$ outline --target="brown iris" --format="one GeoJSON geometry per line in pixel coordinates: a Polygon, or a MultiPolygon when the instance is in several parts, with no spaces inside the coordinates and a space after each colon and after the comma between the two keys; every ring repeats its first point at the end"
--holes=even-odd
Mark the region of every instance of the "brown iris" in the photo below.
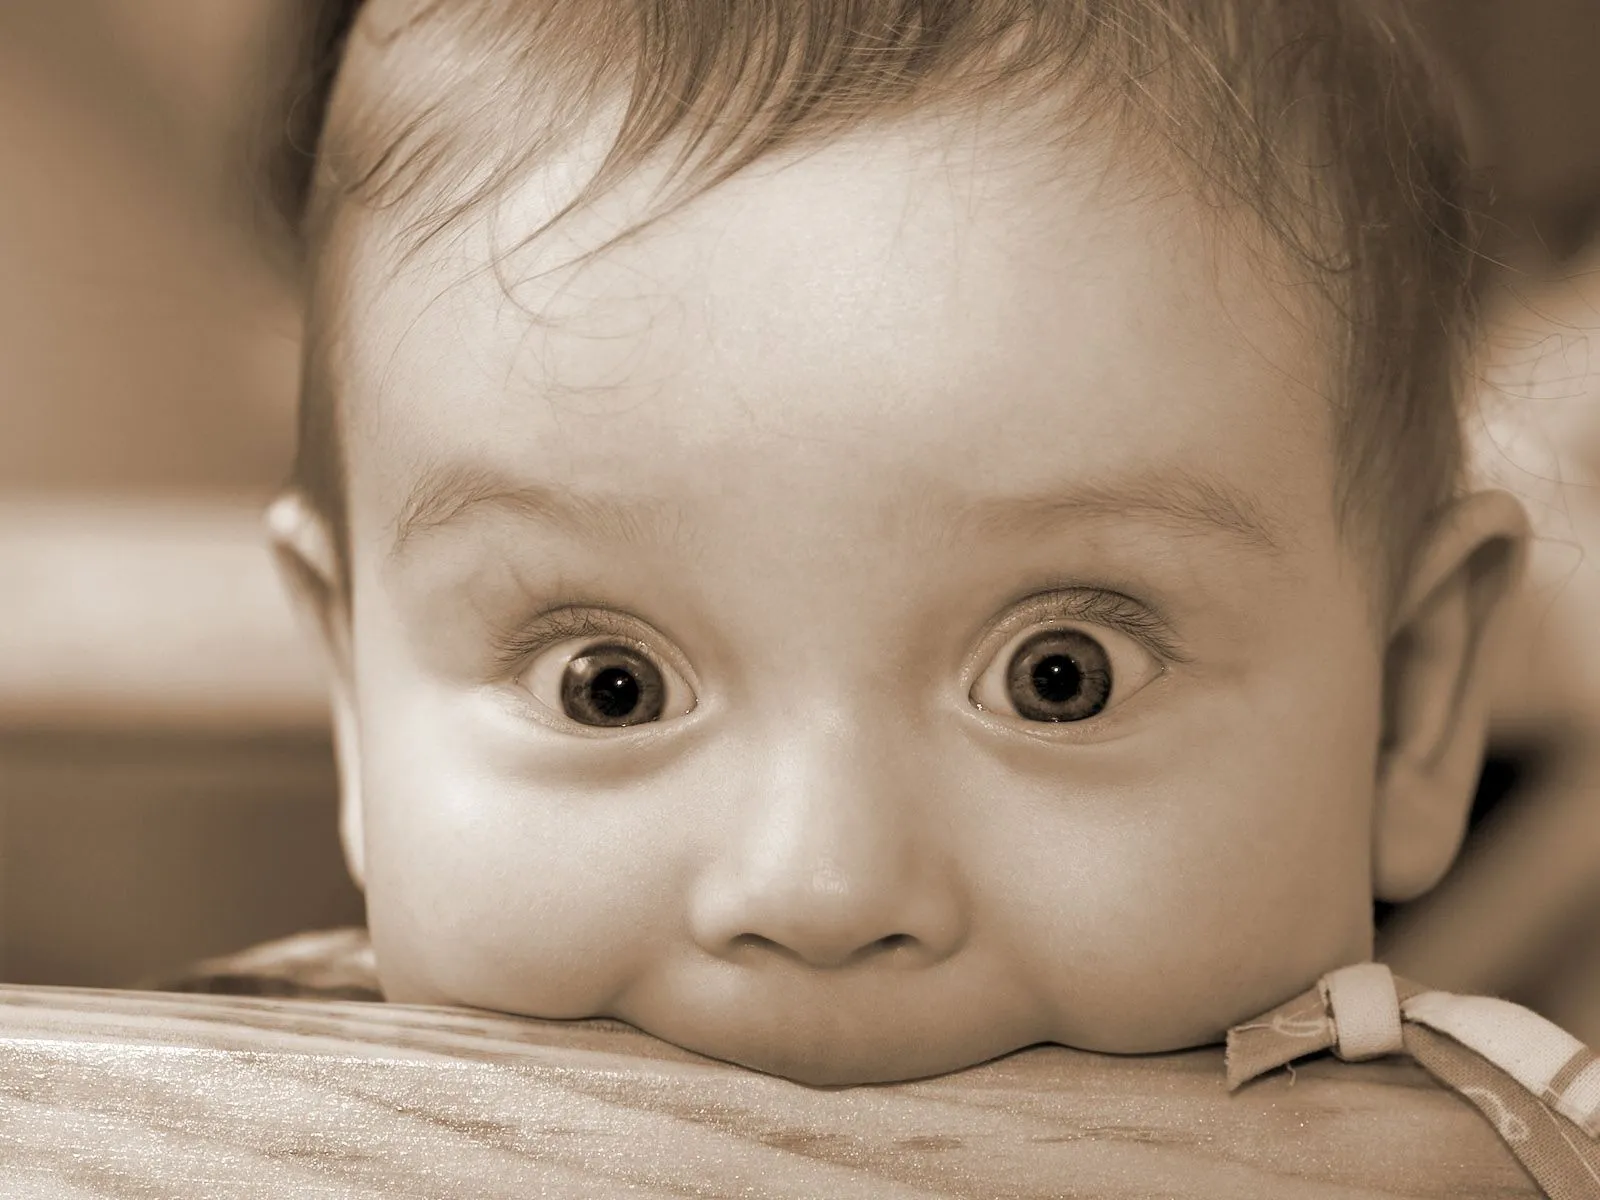
{"type": "Polygon", "coordinates": [[[606,644],[593,647],[574,657],[567,665],[561,681],[561,702],[565,715],[582,724],[606,727],[619,727],[659,720],[664,707],[665,689],[661,673],[645,656],[623,645],[606,644]]]}
{"type": "Polygon", "coordinates": [[[1080,721],[1103,711],[1113,690],[1110,659],[1099,642],[1076,629],[1045,630],[1024,641],[1011,658],[1007,671],[1008,694],[1019,715],[1028,720],[1052,722],[1080,721]]]}

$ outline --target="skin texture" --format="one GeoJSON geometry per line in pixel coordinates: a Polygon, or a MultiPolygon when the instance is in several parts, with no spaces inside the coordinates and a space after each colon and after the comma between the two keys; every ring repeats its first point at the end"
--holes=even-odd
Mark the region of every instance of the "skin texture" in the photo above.
{"type": "Polygon", "coordinates": [[[625,186],[550,239],[517,249],[564,195],[543,175],[407,260],[396,212],[350,213],[341,225],[352,572],[348,610],[332,592],[326,530],[291,495],[273,517],[289,574],[322,628],[333,671],[349,840],[388,997],[558,1018],[612,1014],[686,1048],[815,1084],[891,1080],[953,1070],[1042,1040],[1126,1053],[1202,1044],[1336,967],[1371,956],[1371,897],[1427,888],[1455,851],[1482,742],[1478,682],[1515,554],[1480,554],[1521,537],[1515,506],[1479,497],[1442,523],[1390,627],[1376,627],[1370,571],[1336,526],[1325,358],[1315,323],[1237,240],[1212,234],[1180,194],[1135,196],[1098,154],[1047,180],[966,131],[931,125],[868,130],[804,155],[764,162],[579,272],[552,268],[641,210],[645,182],[625,186]],[[1014,709],[1005,671],[1013,648],[1042,629],[1083,632],[1109,654],[1114,688],[1103,712],[1078,722],[1029,721],[1014,709]],[[574,654],[618,640],[657,662],[668,691],[661,721],[600,730],[563,716],[559,680],[574,654]],[[600,620],[603,633],[539,642],[556,610],[600,620]]]}

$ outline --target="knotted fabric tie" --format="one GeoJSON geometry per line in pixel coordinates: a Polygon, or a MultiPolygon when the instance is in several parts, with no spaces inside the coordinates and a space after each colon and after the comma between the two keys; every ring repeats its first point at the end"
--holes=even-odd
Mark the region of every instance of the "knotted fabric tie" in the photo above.
{"type": "Polygon", "coordinates": [[[1330,1049],[1341,1059],[1354,1062],[1403,1052],[1479,1109],[1551,1200],[1595,1200],[1600,1197],[1600,1057],[1565,1031],[1527,1009],[1504,1000],[1431,991],[1394,976],[1383,964],[1367,963],[1339,969],[1323,977],[1314,988],[1253,1021],[1228,1031],[1227,1072],[1229,1090],[1304,1056],[1330,1049]]]}

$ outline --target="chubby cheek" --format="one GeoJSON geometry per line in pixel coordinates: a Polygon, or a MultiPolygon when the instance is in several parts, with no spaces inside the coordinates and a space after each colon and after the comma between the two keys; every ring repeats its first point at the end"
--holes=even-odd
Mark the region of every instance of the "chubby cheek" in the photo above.
{"type": "MultiPolygon", "coordinates": [[[[1055,1037],[1080,1047],[1126,1052],[1167,1050],[1217,1039],[1227,1027],[1256,1015],[1307,986],[1328,970],[1371,956],[1370,840],[1376,724],[1372,704],[1332,704],[1283,695],[1269,730],[1250,719],[1221,718],[1172,741],[1159,771],[1122,795],[1102,797],[1121,810],[1106,820],[1063,825],[1056,837],[1034,843],[1073,846],[1070,871],[1055,869],[1058,920],[1038,942],[1050,947],[1042,988],[1057,999],[1055,1037]]],[[[1036,848],[1025,877],[1049,879],[1052,867],[1036,848]]]]}
{"type": "Polygon", "coordinates": [[[542,788],[466,728],[455,728],[445,707],[427,713],[420,704],[409,713],[394,707],[363,712],[363,790],[365,797],[368,917],[386,995],[398,1002],[461,1004],[555,1019],[599,1014],[647,963],[649,947],[668,935],[654,924],[670,912],[670,859],[632,824],[628,809],[542,788]]]}

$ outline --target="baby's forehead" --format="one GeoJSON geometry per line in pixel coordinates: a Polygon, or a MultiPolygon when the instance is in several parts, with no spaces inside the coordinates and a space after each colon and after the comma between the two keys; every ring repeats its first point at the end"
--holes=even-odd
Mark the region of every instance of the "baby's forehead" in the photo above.
{"type": "Polygon", "coordinates": [[[352,367],[367,379],[412,357],[481,356],[489,331],[521,348],[530,386],[584,392],[583,365],[612,351],[643,366],[647,356],[686,359],[751,349],[768,375],[784,371],[784,354],[824,356],[845,375],[849,357],[922,347],[922,362],[961,361],[993,371],[984,349],[1033,341],[1046,350],[1089,322],[1111,336],[1105,363],[1136,374],[1150,365],[1142,348],[1158,343],[1169,353],[1214,343],[1219,331],[1297,374],[1318,338],[1281,263],[1263,264],[1257,245],[1221,233],[1179,192],[1156,196],[1117,176],[1106,150],[1085,145],[1075,165],[1052,173],[938,125],[877,127],[755,165],[591,260],[580,257],[653,212],[662,173],[649,168],[530,240],[569,199],[607,145],[601,135],[577,157],[536,172],[446,235],[415,248],[409,239],[418,215],[404,209],[363,214],[346,243],[345,322],[352,367]]]}
{"type": "Polygon", "coordinates": [[[970,480],[1003,480],[1018,492],[1052,487],[1076,470],[1086,486],[1186,463],[1233,474],[1259,490],[1295,455],[1317,451],[1299,477],[1320,480],[1331,474],[1322,411],[1324,352],[1283,291],[1262,278],[1255,255],[1207,232],[1181,198],[1131,200],[1086,153],[1082,171],[1044,179],[961,139],[874,130],[768,164],[711,189],[683,210],[578,268],[561,265],[647,209],[649,179],[617,192],[539,242],[523,242],[563,201],[560,174],[530,178],[449,237],[402,255],[400,221],[380,213],[363,218],[346,313],[352,486],[392,517],[415,495],[419,476],[439,466],[559,480],[601,491],[622,466],[636,492],[729,497],[789,469],[797,487],[833,488],[839,505],[884,507],[890,496],[805,467],[806,462],[852,463],[865,481],[889,474],[962,491],[970,480]],[[1243,421],[1259,436],[1229,435],[1243,421]]]}

